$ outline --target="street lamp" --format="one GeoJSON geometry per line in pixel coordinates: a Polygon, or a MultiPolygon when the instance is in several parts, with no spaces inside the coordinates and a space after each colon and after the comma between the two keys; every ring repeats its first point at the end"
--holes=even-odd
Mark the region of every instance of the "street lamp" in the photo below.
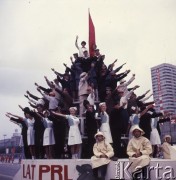
{"type": "Polygon", "coordinates": [[[4,144],[5,154],[6,152],[5,141],[5,137],[8,135],[4,134],[3,137],[4,135],[4,144]]]}

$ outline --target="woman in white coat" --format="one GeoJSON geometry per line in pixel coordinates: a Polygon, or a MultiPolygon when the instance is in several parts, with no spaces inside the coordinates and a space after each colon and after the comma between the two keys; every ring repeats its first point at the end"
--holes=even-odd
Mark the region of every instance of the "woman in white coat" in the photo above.
{"type": "Polygon", "coordinates": [[[159,121],[159,117],[154,117],[156,118],[151,118],[151,126],[152,130],[150,134],[150,141],[152,145],[153,152],[152,154],[153,158],[157,157],[157,155],[158,155],[161,144],[161,141],[159,133],[157,129],[157,122],[159,121]]]}
{"type": "Polygon", "coordinates": [[[53,129],[53,123],[48,117],[50,116],[50,112],[47,110],[43,112],[44,117],[42,116],[38,113],[37,114],[41,119],[43,123],[45,128],[43,136],[43,145],[45,148],[45,152],[48,160],[49,159],[53,159],[53,146],[55,143],[55,139],[53,129]]]}
{"type": "Polygon", "coordinates": [[[76,159],[78,158],[78,154],[80,149],[80,145],[82,144],[82,140],[79,128],[78,126],[80,122],[78,117],[76,117],[76,113],[77,109],[76,107],[71,107],[69,108],[70,114],[71,115],[66,115],[52,111],[53,114],[57,116],[63,117],[68,120],[69,126],[70,126],[69,131],[68,140],[68,144],[71,148],[72,159],[76,159]]]}
{"type": "Polygon", "coordinates": [[[129,157],[129,161],[132,163],[130,167],[131,169],[132,175],[134,180],[136,179],[140,179],[137,177],[140,176],[142,172],[143,179],[148,178],[143,176],[147,176],[146,167],[147,166],[149,165],[150,161],[150,155],[152,152],[152,147],[150,141],[146,138],[142,136],[144,133],[144,131],[137,125],[135,125],[131,130],[133,137],[129,142],[127,148],[127,153],[129,157]]]}
{"type": "Polygon", "coordinates": [[[100,112],[101,110],[100,114],[101,122],[100,131],[104,134],[105,138],[105,140],[109,143],[113,143],[112,139],[111,132],[109,124],[109,116],[106,111],[107,107],[106,108],[106,104],[107,103],[103,102],[99,104],[100,112]]]}
{"type": "Polygon", "coordinates": [[[105,141],[105,137],[103,133],[101,132],[97,132],[99,133],[95,134],[96,143],[94,144],[93,151],[94,155],[91,159],[91,160],[93,171],[95,178],[98,178],[98,171],[100,171],[101,176],[102,180],[105,179],[106,174],[107,166],[110,162],[111,161],[110,158],[114,156],[114,152],[112,147],[109,143],[105,141]]]}

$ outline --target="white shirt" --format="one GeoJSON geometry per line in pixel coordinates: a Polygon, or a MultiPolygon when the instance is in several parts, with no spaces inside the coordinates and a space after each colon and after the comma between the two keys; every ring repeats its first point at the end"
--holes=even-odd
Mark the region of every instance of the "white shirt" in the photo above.
{"type": "Polygon", "coordinates": [[[89,101],[90,105],[94,105],[95,103],[95,96],[94,92],[92,92],[88,95],[87,100],[89,101]]]}
{"type": "Polygon", "coordinates": [[[132,91],[128,91],[125,95],[124,93],[124,96],[121,97],[120,102],[120,106],[123,106],[124,109],[127,109],[128,104],[128,100],[133,92],[135,90],[130,90],[132,91]],[[126,103],[126,104],[124,107],[123,104],[126,103]]]}
{"type": "Polygon", "coordinates": [[[84,57],[84,53],[82,53],[86,50],[87,51],[89,50],[85,47],[78,47],[79,53],[79,57],[84,57]]]}
{"type": "Polygon", "coordinates": [[[44,94],[44,98],[46,98],[49,102],[49,109],[52,110],[57,108],[58,106],[58,101],[56,97],[54,97],[47,95],[44,94]]]}
{"type": "Polygon", "coordinates": [[[127,95],[128,90],[127,86],[133,82],[135,78],[135,76],[132,76],[130,80],[127,82],[120,84],[117,88],[118,91],[123,91],[125,96],[126,93],[127,95]]]}

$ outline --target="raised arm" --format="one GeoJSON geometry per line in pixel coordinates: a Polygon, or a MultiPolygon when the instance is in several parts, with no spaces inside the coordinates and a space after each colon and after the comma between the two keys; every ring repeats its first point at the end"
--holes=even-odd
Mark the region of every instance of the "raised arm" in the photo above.
{"type": "Polygon", "coordinates": [[[61,117],[66,118],[66,115],[59,113],[57,113],[53,111],[50,112],[53,114],[53,115],[61,117]]]}
{"type": "Polygon", "coordinates": [[[50,88],[54,88],[52,87],[54,86],[52,82],[48,80],[47,76],[44,76],[45,79],[47,84],[50,88]]]}
{"type": "Polygon", "coordinates": [[[60,95],[64,95],[63,91],[61,89],[55,88],[55,91],[59,93],[60,95]]]}
{"type": "Polygon", "coordinates": [[[145,93],[140,96],[139,96],[135,99],[138,101],[144,98],[149,91],[150,93],[150,90],[147,90],[145,93]]]}
{"type": "Polygon", "coordinates": [[[113,70],[115,73],[119,71],[126,63],[123,64],[115,69],[116,70],[113,70]]]}
{"type": "Polygon", "coordinates": [[[72,56],[70,56],[70,59],[73,66],[74,64],[74,62],[72,56]]]}
{"type": "Polygon", "coordinates": [[[135,78],[135,74],[134,73],[130,79],[128,79],[130,80],[125,83],[123,83],[127,86],[133,82],[135,78]]]}
{"type": "Polygon", "coordinates": [[[78,42],[77,43],[78,39],[78,35],[76,36],[75,45],[77,49],[79,49],[78,42]]]}
{"type": "Polygon", "coordinates": [[[29,101],[29,96],[25,94],[24,93],[24,97],[26,97],[29,101]]]}
{"type": "Polygon", "coordinates": [[[30,102],[35,103],[33,104],[37,104],[37,100],[31,98],[27,95],[24,94],[24,98],[25,96],[29,101],[30,102]]]}
{"type": "Polygon", "coordinates": [[[9,117],[7,115],[13,116],[18,118],[19,120],[23,120],[24,118],[17,115],[13,114],[9,112],[5,113],[8,114],[5,116],[9,117]]]}
{"type": "Polygon", "coordinates": [[[37,105],[33,104],[30,102],[28,102],[31,107],[33,108],[37,108],[37,105]]]}
{"type": "Polygon", "coordinates": [[[147,106],[151,104],[154,104],[156,102],[152,101],[150,102],[144,103],[145,106],[147,106]]]}
{"type": "Polygon", "coordinates": [[[34,113],[40,118],[41,118],[42,121],[43,117],[43,116],[36,111],[34,109],[34,113]]]}
{"type": "Polygon", "coordinates": [[[149,105],[145,108],[147,109],[145,109],[140,113],[140,117],[144,115],[146,113],[147,113],[148,110],[153,107],[152,103],[151,105],[149,105]]]}
{"type": "Polygon", "coordinates": [[[151,90],[147,90],[145,93],[146,96],[150,91],[151,90]]]}
{"type": "Polygon", "coordinates": [[[52,90],[50,89],[48,89],[38,85],[36,82],[35,84],[37,87],[38,88],[47,93],[48,93],[52,90]]]}
{"type": "Polygon", "coordinates": [[[113,63],[108,66],[108,70],[111,71],[112,71],[114,66],[117,61],[117,59],[115,59],[113,63]]]}
{"type": "Polygon", "coordinates": [[[40,88],[38,87],[37,86],[37,90],[44,98],[48,99],[46,97],[46,94],[42,92],[40,88]]]}
{"type": "Polygon", "coordinates": [[[20,105],[18,105],[21,110],[23,111],[25,109],[20,105]]]}
{"type": "Polygon", "coordinates": [[[21,127],[21,123],[19,123],[15,121],[12,119],[10,119],[11,122],[21,127]]]}
{"type": "Polygon", "coordinates": [[[141,86],[139,86],[137,85],[133,87],[132,90],[131,90],[128,92],[127,93],[125,96],[126,96],[126,99],[130,98],[131,95],[134,91],[135,90],[141,86]]]}
{"type": "Polygon", "coordinates": [[[127,71],[124,72],[119,74],[117,74],[115,78],[116,78],[116,81],[120,81],[122,79],[127,76],[127,71]]]}
{"type": "Polygon", "coordinates": [[[150,98],[153,94],[150,94],[150,95],[141,99],[141,100],[143,103],[150,98]]]}
{"type": "Polygon", "coordinates": [[[21,122],[22,121],[17,118],[12,117],[8,114],[4,114],[9,118],[10,121],[16,123],[16,124],[21,123],[21,122]]]}
{"type": "Polygon", "coordinates": [[[33,99],[28,98],[29,102],[35,104],[33,105],[37,105],[37,101],[33,99]]]}
{"type": "Polygon", "coordinates": [[[136,100],[137,101],[138,101],[145,97],[145,94],[142,95],[137,97],[136,100]]]}
{"type": "Polygon", "coordinates": [[[63,83],[63,78],[61,79],[62,78],[58,75],[57,74],[57,79],[60,84],[61,82],[61,86],[63,83]]]}
{"type": "Polygon", "coordinates": [[[64,67],[65,65],[66,70],[67,70],[71,73],[75,72],[71,69],[71,68],[66,65],[68,64],[63,63],[64,67]]]}
{"type": "Polygon", "coordinates": [[[54,83],[55,83],[53,90],[55,88],[61,89],[59,90],[62,90],[62,87],[60,85],[58,80],[56,79],[54,79],[54,83]]]}
{"type": "Polygon", "coordinates": [[[63,76],[63,74],[62,74],[57,71],[56,72],[54,68],[51,68],[52,71],[58,76],[64,77],[63,76]]]}
{"type": "Polygon", "coordinates": [[[40,98],[32,94],[27,90],[26,92],[29,96],[35,100],[41,99],[40,98]]]}

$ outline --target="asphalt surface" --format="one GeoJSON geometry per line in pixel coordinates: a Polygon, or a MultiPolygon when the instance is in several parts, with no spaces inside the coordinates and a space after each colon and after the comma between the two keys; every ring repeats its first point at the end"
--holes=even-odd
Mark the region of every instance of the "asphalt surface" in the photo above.
{"type": "Polygon", "coordinates": [[[12,163],[14,164],[10,163],[1,163],[0,161],[0,180],[13,180],[13,178],[20,168],[21,165],[17,163],[12,163]]]}

